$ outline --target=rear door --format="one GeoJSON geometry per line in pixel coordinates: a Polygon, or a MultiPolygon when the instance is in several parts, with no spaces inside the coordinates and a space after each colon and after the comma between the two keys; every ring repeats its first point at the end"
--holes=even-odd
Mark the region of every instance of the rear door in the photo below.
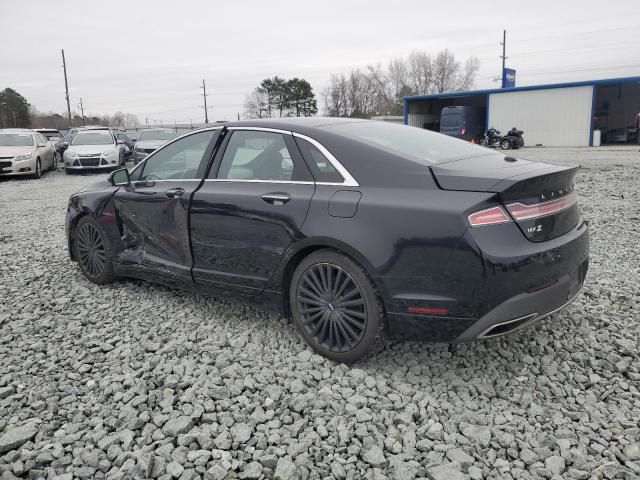
{"type": "Polygon", "coordinates": [[[194,263],[193,274],[195,281],[203,286],[226,287],[248,294],[257,294],[263,290],[278,266],[284,252],[294,240],[300,238],[300,230],[305,219],[315,188],[314,180],[303,160],[290,132],[270,129],[229,127],[207,179],[193,197],[190,220],[194,263]]]}
{"type": "Polygon", "coordinates": [[[119,189],[114,198],[122,228],[125,249],[118,259],[124,266],[141,267],[157,281],[170,279],[172,283],[192,283],[191,272],[192,262],[189,241],[188,215],[190,198],[201,182],[209,160],[222,127],[217,127],[184,136],[158,150],[144,160],[131,172],[132,182],[130,187],[119,189]]]}

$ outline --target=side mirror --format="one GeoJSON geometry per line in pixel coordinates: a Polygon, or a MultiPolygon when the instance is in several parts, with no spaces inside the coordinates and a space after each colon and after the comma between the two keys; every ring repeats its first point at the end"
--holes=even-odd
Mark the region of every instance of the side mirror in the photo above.
{"type": "Polygon", "coordinates": [[[123,140],[119,139],[116,142],[117,145],[124,145],[125,142],[123,140]]]}
{"type": "Polygon", "coordinates": [[[131,182],[129,173],[127,169],[123,168],[115,171],[110,174],[109,180],[113,186],[125,186],[130,185],[131,182]]]}

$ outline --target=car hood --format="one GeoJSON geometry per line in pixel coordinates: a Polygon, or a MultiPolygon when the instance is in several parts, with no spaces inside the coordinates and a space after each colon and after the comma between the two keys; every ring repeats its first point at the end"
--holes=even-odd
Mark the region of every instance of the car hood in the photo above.
{"type": "Polygon", "coordinates": [[[68,154],[78,154],[83,155],[94,154],[99,155],[108,150],[111,150],[115,148],[115,145],[111,144],[105,145],[82,145],[70,146],[67,150],[68,154]]]}
{"type": "Polygon", "coordinates": [[[21,154],[28,153],[32,153],[34,148],[35,147],[29,146],[0,146],[0,157],[13,157],[21,154]]]}
{"type": "Polygon", "coordinates": [[[141,141],[137,141],[135,144],[136,148],[143,149],[154,149],[158,148],[162,146],[168,142],[168,140],[145,140],[141,141]]]}

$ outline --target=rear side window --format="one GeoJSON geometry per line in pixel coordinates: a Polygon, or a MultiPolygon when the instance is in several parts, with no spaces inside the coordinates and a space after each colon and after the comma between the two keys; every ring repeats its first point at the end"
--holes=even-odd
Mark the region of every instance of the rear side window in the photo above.
{"type": "Polygon", "coordinates": [[[311,170],[314,177],[317,182],[343,183],[344,179],[331,163],[317,147],[307,140],[300,138],[294,138],[303,156],[311,170]]]}

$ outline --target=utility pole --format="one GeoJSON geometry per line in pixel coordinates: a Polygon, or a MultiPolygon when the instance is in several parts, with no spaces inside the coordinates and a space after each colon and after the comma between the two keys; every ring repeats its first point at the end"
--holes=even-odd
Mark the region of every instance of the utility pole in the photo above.
{"type": "Polygon", "coordinates": [[[64,73],[65,81],[65,93],[68,112],[69,128],[73,127],[72,126],[72,121],[70,107],[70,103],[68,85],[68,80],[67,76],[66,63],[64,49],[61,49],[63,64],[64,73]]]}
{"type": "Polygon", "coordinates": [[[149,121],[148,117],[145,117],[146,124],[146,128],[149,128],[149,121]]]}
{"type": "Polygon", "coordinates": [[[81,97],[80,100],[79,107],[81,111],[82,120],[82,124],[84,127],[85,123],[85,119],[83,107],[83,102],[81,97]]]}
{"type": "Polygon", "coordinates": [[[501,72],[500,77],[502,80],[502,88],[506,87],[505,86],[505,80],[504,76],[505,64],[507,58],[506,55],[506,30],[503,30],[503,40],[500,44],[502,45],[502,54],[500,57],[502,60],[502,68],[501,72]]]}
{"type": "Polygon", "coordinates": [[[240,118],[240,113],[237,113],[237,119],[239,122],[240,118]]]}
{"type": "Polygon", "coordinates": [[[207,101],[206,96],[207,98],[205,81],[203,78],[202,83],[203,94],[202,94],[204,101],[205,120],[205,124],[209,124],[208,117],[208,112],[207,101]]]}

